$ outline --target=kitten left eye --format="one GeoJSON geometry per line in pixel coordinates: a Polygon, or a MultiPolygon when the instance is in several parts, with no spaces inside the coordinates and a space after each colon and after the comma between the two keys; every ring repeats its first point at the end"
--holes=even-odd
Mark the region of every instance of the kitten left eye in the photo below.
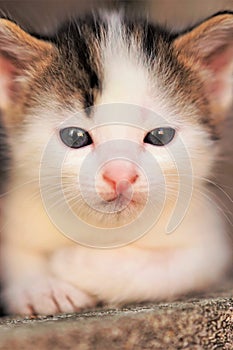
{"type": "Polygon", "coordinates": [[[61,129],[60,132],[60,137],[64,144],[71,148],[75,148],[75,149],[79,148],[92,144],[93,142],[89,133],[86,131],[80,128],[76,127],[66,127],[68,128],[61,129]]]}
{"type": "Polygon", "coordinates": [[[144,141],[146,143],[148,143],[157,146],[162,146],[166,145],[171,142],[175,135],[175,131],[173,128],[169,127],[160,127],[162,128],[157,128],[151,131],[145,136],[144,141]]]}

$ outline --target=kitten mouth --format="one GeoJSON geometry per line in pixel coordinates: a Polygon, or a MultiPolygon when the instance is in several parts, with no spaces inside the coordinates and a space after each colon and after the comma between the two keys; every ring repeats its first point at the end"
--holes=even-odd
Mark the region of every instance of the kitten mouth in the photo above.
{"type": "Polygon", "coordinates": [[[106,195],[106,192],[105,195],[100,199],[102,199],[101,203],[107,208],[108,205],[111,206],[113,205],[120,211],[124,209],[128,206],[136,202],[135,201],[133,198],[132,194],[127,194],[123,193],[117,194],[118,193],[114,194],[106,195]]]}
{"type": "Polygon", "coordinates": [[[110,203],[116,201],[118,198],[118,196],[116,196],[112,198],[106,200],[106,202],[110,203]]]}
{"type": "Polygon", "coordinates": [[[106,205],[109,203],[109,204],[113,203],[111,204],[121,205],[119,204],[126,206],[131,202],[132,198],[130,198],[126,196],[123,195],[125,194],[107,194],[105,193],[103,197],[101,195],[101,203],[102,203],[106,205]]]}
{"type": "Polygon", "coordinates": [[[99,195],[101,198],[103,200],[108,203],[115,202],[119,202],[130,203],[133,197],[133,190],[131,184],[126,180],[122,180],[118,182],[115,188],[114,192],[108,193],[109,192],[103,193],[99,193],[99,195]]]}
{"type": "Polygon", "coordinates": [[[103,200],[102,198],[102,201],[98,203],[98,209],[105,212],[106,213],[114,213],[119,215],[128,210],[133,211],[138,209],[144,206],[145,204],[145,200],[144,196],[138,195],[125,196],[125,195],[121,193],[122,194],[117,194],[113,196],[113,195],[107,199],[103,200]]]}
{"type": "Polygon", "coordinates": [[[112,202],[119,203],[124,203],[125,205],[128,204],[135,202],[134,201],[131,196],[129,199],[129,197],[124,195],[125,194],[118,194],[114,196],[113,197],[106,200],[104,201],[108,203],[114,203],[112,202]]]}
{"type": "Polygon", "coordinates": [[[84,221],[91,225],[102,228],[114,228],[123,226],[128,224],[137,218],[141,213],[147,202],[147,194],[143,192],[134,191],[132,198],[128,198],[123,194],[119,194],[108,192],[109,193],[104,192],[105,198],[101,197],[99,192],[99,198],[94,198],[90,192],[88,202],[84,201],[83,205],[78,204],[78,205],[72,208],[72,209],[79,218],[84,221]],[[108,195],[108,198],[105,196],[108,195]]]}

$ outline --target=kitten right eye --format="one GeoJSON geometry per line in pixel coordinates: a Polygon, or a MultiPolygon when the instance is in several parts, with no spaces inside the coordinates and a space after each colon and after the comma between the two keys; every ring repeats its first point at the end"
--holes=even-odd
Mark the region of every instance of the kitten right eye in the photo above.
{"type": "Polygon", "coordinates": [[[89,133],[86,131],[80,128],[76,127],[68,127],[60,130],[60,135],[61,139],[66,146],[77,149],[92,144],[93,142],[89,133]]]}
{"type": "Polygon", "coordinates": [[[162,146],[166,145],[171,142],[175,135],[175,131],[173,128],[169,127],[160,127],[162,128],[157,128],[151,131],[145,136],[144,141],[146,143],[153,144],[151,145],[158,146],[162,146]]]}

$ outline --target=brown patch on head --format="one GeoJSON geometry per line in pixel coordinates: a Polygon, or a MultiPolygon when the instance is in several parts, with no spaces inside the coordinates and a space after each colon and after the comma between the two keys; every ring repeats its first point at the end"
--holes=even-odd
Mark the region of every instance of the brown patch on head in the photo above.
{"type": "MultiPolygon", "coordinates": [[[[90,116],[92,111],[91,107],[96,103],[102,88],[102,76],[101,41],[103,37],[104,26],[101,21],[95,22],[89,18],[83,20],[65,23],[58,31],[55,37],[48,38],[48,42],[41,41],[44,44],[48,45],[47,50],[41,60],[38,54],[36,65],[29,69],[29,78],[26,82],[22,98],[24,99],[25,115],[28,113],[27,106],[31,111],[35,107],[40,106],[42,102],[50,108],[54,99],[59,103],[72,111],[77,108],[84,109],[87,115],[90,116]]],[[[41,40],[35,39],[37,42],[41,40]]]]}
{"type": "Polygon", "coordinates": [[[0,97],[0,108],[3,112],[3,118],[6,125],[20,122],[23,114],[24,107],[27,102],[27,98],[31,91],[30,81],[37,75],[41,74],[45,67],[49,65],[55,49],[52,44],[35,38],[25,32],[15,24],[5,19],[0,19],[0,88],[1,92],[0,97]]]}
{"type": "Polygon", "coordinates": [[[215,128],[208,124],[207,126],[207,122],[210,118],[211,114],[209,102],[205,93],[204,92],[204,85],[202,80],[198,74],[188,65],[186,65],[178,58],[176,53],[173,48],[173,42],[159,42],[158,51],[157,57],[158,57],[155,73],[159,84],[160,91],[162,91],[165,102],[170,104],[170,108],[172,108],[174,115],[177,114],[181,116],[184,123],[190,124],[199,126],[202,121],[206,126],[206,130],[215,138],[217,137],[215,128]]]}
{"type": "MultiPolygon", "coordinates": [[[[200,124],[201,119],[206,125],[211,116],[209,102],[205,94],[202,80],[198,74],[193,70],[189,60],[187,65],[178,57],[173,45],[176,40],[177,36],[156,25],[141,21],[137,21],[131,22],[126,22],[126,33],[129,47],[136,42],[137,46],[137,50],[141,50],[144,63],[148,68],[152,83],[156,79],[159,83],[159,88],[164,97],[164,100],[171,104],[174,112],[182,115],[183,120],[193,124],[200,124]]],[[[216,129],[209,125],[206,127],[210,133],[216,137],[216,129]]],[[[136,56],[137,51],[134,51],[136,56]]]]}
{"type": "Polygon", "coordinates": [[[174,42],[173,46],[175,55],[180,63],[185,67],[195,73],[198,79],[202,81],[204,88],[203,92],[210,107],[211,114],[210,118],[204,121],[213,126],[219,125],[226,113],[232,101],[232,85],[233,63],[233,14],[219,14],[207,20],[187,33],[179,36],[174,42]]]}
{"type": "MultiPolygon", "coordinates": [[[[64,85],[60,87],[59,95],[66,104],[74,102],[76,96],[80,103],[80,107],[86,111],[87,115],[90,115],[92,106],[94,106],[102,90],[103,75],[102,58],[102,53],[101,44],[104,39],[106,28],[105,23],[99,18],[89,16],[84,18],[80,18],[78,22],[74,21],[66,23],[61,27],[56,36],[51,40],[57,47],[59,54],[57,61],[60,73],[62,72],[64,85]]],[[[58,83],[61,81],[59,76],[58,83]]]]}

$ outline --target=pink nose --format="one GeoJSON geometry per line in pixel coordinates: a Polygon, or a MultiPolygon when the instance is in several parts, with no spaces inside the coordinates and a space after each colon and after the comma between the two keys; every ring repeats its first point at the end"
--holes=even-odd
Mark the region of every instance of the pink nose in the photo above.
{"type": "Polygon", "coordinates": [[[106,164],[103,169],[103,175],[102,173],[103,178],[107,183],[111,185],[114,190],[117,190],[117,192],[124,192],[130,185],[131,184],[135,183],[138,177],[134,164],[131,163],[127,161],[121,160],[113,160],[106,164]]]}

